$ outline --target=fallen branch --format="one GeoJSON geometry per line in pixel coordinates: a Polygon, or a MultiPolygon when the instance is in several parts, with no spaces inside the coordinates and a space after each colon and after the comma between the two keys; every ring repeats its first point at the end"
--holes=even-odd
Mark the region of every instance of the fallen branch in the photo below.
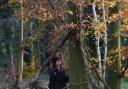
{"type": "Polygon", "coordinates": [[[84,83],[76,84],[72,84],[68,86],[63,88],[63,89],[67,89],[72,87],[75,86],[82,86],[88,82],[82,82],[84,83]]]}

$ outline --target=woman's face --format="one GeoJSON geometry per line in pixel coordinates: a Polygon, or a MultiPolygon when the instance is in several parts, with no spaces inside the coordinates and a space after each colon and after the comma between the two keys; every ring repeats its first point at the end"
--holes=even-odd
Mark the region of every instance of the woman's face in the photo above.
{"type": "Polygon", "coordinates": [[[62,65],[62,61],[61,60],[57,60],[56,62],[56,66],[61,66],[62,65]]]}

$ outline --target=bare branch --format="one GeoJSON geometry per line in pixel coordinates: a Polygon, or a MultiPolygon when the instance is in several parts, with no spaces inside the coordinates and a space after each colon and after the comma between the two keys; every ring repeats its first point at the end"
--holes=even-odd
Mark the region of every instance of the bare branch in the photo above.
{"type": "Polygon", "coordinates": [[[97,69],[94,65],[92,61],[90,60],[91,58],[88,52],[88,50],[86,46],[83,46],[85,50],[83,50],[85,54],[86,52],[88,57],[89,58],[86,58],[91,65],[94,70],[96,75],[99,79],[104,85],[107,89],[110,89],[109,85],[106,83],[104,79],[102,79],[102,78],[99,74],[98,70],[97,69]]]}

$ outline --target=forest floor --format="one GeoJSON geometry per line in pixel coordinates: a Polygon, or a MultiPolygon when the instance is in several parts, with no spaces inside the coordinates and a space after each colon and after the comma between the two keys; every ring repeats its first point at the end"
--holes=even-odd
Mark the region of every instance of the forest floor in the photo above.
{"type": "MultiPolygon", "coordinates": [[[[8,76],[7,76],[5,71],[1,68],[0,69],[0,89],[9,89],[10,85],[9,86],[10,83],[8,79],[8,76]]],[[[45,87],[44,89],[48,89],[48,75],[43,75],[42,73],[42,77],[41,75],[39,79],[40,79],[39,82],[40,80],[39,85],[42,87],[46,86],[45,87]]],[[[23,80],[23,82],[19,85],[23,85],[19,87],[23,87],[20,89],[30,89],[27,87],[27,83],[28,85],[30,81],[31,83],[32,79],[31,77],[29,80],[23,80]]],[[[123,80],[122,78],[121,83],[121,89],[128,89],[128,80],[123,80]]]]}

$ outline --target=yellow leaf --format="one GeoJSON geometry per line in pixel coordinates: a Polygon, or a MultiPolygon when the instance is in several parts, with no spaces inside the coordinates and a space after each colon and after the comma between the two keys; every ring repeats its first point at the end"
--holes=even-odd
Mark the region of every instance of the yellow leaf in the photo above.
{"type": "Polygon", "coordinates": [[[67,12],[72,15],[73,15],[73,12],[70,10],[67,11],[67,12]]]}

